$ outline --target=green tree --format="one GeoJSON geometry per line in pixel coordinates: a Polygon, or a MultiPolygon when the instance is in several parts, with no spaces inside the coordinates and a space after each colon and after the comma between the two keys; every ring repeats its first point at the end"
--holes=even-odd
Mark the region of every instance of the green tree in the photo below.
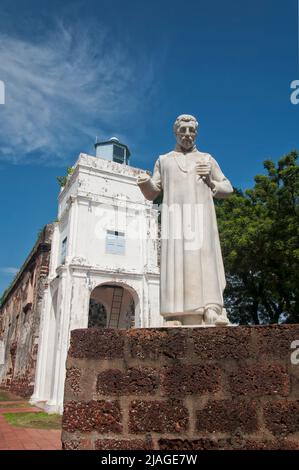
{"type": "Polygon", "coordinates": [[[228,312],[232,321],[242,324],[261,324],[283,322],[294,323],[299,321],[299,167],[297,163],[298,153],[293,151],[279,160],[277,165],[271,160],[265,160],[264,167],[267,171],[267,175],[256,175],[254,187],[243,192],[237,189],[229,199],[216,201],[216,208],[221,242],[227,281],[227,287],[225,293],[225,300],[228,312]]]}
{"type": "Polygon", "coordinates": [[[67,167],[67,174],[63,176],[57,176],[56,179],[61,188],[63,188],[66,184],[70,175],[72,174],[74,170],[73,167],[67,167]]]}

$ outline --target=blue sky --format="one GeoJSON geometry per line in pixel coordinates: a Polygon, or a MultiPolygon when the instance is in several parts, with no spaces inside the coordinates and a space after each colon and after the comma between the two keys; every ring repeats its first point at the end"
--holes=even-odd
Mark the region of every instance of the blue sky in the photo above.
{"type": "Polygon", "coordinates": [[[151,170],[156,157],[174,146],[172,127],[175,117],[182,113],[194,114],[200,122],[198,148],[214,155],[233,185],[244,189],[252,185],[254,175],[263,172],[263,160],[270,158],[276,160],[282,155],[299,146],[299,107],[290,102],[290,82],[299,78],[297,0],[225,0],[191,0],[184,2],[173,0],[136,0],[32,1],[1,0],[0,13],[0,78],[6,85],[6,104],[0,106],[0,192],[2,211],[0,238],[0,292],[7,286],[33,246],[39,229],[56,218],[58,187],[55,176],[64,174],[66,166],[72,165],[80,152],[92,153],[95,136],[104,140],[115,135],[128,145],[132,153],[131,165],[151,170]]]}

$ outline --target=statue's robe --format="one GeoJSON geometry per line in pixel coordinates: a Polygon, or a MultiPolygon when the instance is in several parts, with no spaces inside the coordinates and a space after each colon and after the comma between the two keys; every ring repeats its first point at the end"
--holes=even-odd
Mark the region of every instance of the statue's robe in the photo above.
{"type": "Polygon", "coordinates": [[[223,305],[223,292],[226,285],[213,198],[224,198],[233,192],[233,188],[213,157],[194,148],[191,152],[184,154],[176,150],[159,157],[155,165],[152,178],[148,181],[139,185],[146,199],[153,200],[163,191],[161,239],[161,268],[160,305],[161,313],[164,317],[201,312],[210,305],[218,305],[221,313],[223,305]],[[209,161],[211,165],[211,179],[215,186],[213,190],[205,183],[203,178],[196,174],[195,166],[198,161],[209,161]]]}

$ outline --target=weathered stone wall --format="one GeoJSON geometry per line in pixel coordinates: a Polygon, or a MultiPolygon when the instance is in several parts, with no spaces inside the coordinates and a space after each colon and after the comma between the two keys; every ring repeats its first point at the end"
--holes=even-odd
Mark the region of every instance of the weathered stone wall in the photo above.
{"type": "Polygon", "coordinates": [[[42,305],[44,289],[47,282],[53,225],[49,224],[45,227],[38,240],[12,284],[5,294],[0,309],[0,338],[4,346],[4,359],[0,365],[0,387],[9,389],[22,396],[30,396],[33,391],[38,347],[40,316],[42,305]]]}
{"type": "Polygon", "coordinates": [[[299,449],[299,365],[291,365],[291,342],[299,338],[299,325],[255,327],[138,329],[134,330],[89,329],[73,330],[67,364],[62,437],[64,449],[181,449],[299,449]]]}

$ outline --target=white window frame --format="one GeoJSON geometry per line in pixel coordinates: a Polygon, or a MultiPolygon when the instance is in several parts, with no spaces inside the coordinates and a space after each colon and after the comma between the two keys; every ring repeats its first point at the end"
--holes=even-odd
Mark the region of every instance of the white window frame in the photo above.
{"type": "Polygon", "coordinates": [[[107,230],[106,235],[106,253],[108,254],[125,255],[125,233],[123,232],[111,230],[107,230]]]}

